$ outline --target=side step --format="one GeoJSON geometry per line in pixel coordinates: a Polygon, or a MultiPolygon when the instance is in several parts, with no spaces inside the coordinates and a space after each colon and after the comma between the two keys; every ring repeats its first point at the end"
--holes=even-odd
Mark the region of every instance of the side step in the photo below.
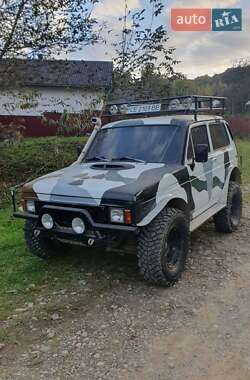
{"type": "Polygon", "coordinates": [[[203,224],[209,219],[224,208],[227,205],[220,204],[216,204],[210,208],[202,213],[202,214],[198,216],[190,222],[190,232],[192,232],[202,225],[203,224]]]}

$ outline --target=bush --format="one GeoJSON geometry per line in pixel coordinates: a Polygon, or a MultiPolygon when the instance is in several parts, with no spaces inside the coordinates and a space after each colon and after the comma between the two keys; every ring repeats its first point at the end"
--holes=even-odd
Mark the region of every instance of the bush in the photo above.
{"type": "Polygon", "coordinates": [[[48,138],[24,139],[20,146],[8,146],[2,145],[0,148],[0,198],[2,202],[6,201],[9,190],[10,187],[21,183],[28,180],[64,167],[72,163],[77,157],[76,150],[77,144],[84,144],[87,138],[81,137],[46,137],[48,138]]]}

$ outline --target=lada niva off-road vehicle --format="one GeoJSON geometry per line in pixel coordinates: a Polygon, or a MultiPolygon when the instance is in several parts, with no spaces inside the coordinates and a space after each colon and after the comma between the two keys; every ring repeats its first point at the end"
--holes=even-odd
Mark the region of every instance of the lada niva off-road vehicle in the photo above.
{"type": "Polygon", "coordinates": [[[224,109],[225,99],[216,97],[187,96],[151,101],[144,101],[125,104],[110,104],[106,106],[106,118],[110,122],[102,127],[100,119],[96,119],[93,132],[77,161],[68,167],[44,176],[24,185],[22,189],[22,209],[14,212],[14,216],[26,219],[25,228],[25,237],[27,245],[32,253],[42,258],[49,258],[62,249],[65,243],[69,243],[95,247],[100,245],[112,249],[126,248],[129,243],[134,244],[137,251],[139,266],[145,280],[155,284],[168,285],[175,283],[179,278],[183,270],[189,249],[189,237],[192,232],[213,216],[216,230],[226,233],[234,232],[239,225],[242,212],[242,196],[240,187],[241,177],[238,165],[236,147],[228,123],[220,116],[224,109]]]}

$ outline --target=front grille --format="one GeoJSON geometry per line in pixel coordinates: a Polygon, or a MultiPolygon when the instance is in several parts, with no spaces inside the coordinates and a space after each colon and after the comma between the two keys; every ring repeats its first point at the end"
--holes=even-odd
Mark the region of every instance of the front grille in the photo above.
{"type": "MultiPolygon", "coordinates": [[[[40,213],[42,207],[47,206],[63,207],[67,207],[79,209],[88,211],[92,218],[94,222],[99,223],[107,223],[107,217],[106,215],[107,211],[104,206],[94,207],[96,206],[85,206],[83,207],[79,205],[67,204],[58,203],[52,202],[47,202],[37,201],[36,206],[37,213],[40,213]]],[[[77,213],[66,211],[61,211],[59,212],[53,211],[53,213],[56,213],[56,221],[57,221],[59,225],[66,227],[71,227],[71,224],[72,218],[77,216],[77,213]]]]}

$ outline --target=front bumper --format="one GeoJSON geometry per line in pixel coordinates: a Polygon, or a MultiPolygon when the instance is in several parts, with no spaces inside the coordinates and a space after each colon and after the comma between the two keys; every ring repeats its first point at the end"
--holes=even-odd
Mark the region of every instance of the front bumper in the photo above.
{"type": "Polygon", "coordinates": [[[35,224],[34,228],[37,234],[41,234],[49,237],[89,246],[106,245],[113,241],[121,240],[132,233],[134,235],[138,234],[139,228],[136,226],[111,224],[102,223],[98,223],[94,221],[91,215],[87,210],[79,208],[66,207],[51,205],[44,205],[40,210],[38,215],[25,212],[16,211],[16,207],[14,207],[13,216],[21,219],[32,220],[35,224]],[[84,221],[86,228],[85,232],[82,234],[76,234],[70,226],[63,226],[56,221],[61,219],[62,216],[67,219],[67,217],[71,218],[75,216],[81,217],[84,221]],[[55,222],[54,227],[50,230],[46,230],[41,223],[41,217],[45,212],[51,214],[55,222]]]}

